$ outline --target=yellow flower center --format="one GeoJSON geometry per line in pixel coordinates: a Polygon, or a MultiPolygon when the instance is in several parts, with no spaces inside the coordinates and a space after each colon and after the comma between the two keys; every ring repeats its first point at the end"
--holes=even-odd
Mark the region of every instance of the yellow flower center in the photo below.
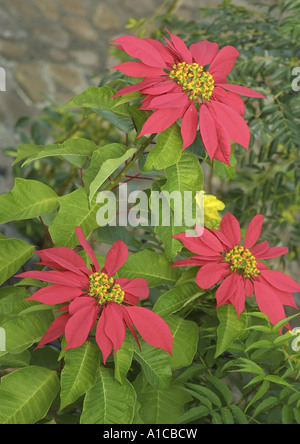
{"type": "Polygon", "coordinates": [[[90,275],[89,278],[90,283],[89,290],[89,296],[94,297],[97,301],[98,304],[102,305],[108,302],[115,302],[120,305],[123,301],[125,293],[119,284],[114,284],[114,279],[109,277],[106,273],[95,273],[90,275]]]}
{"type": "Polygon", "coordinates": [[[212,75],[208,72],[204,71],[204,68],[196,63],[189,64],[185,62],[181,62],[183,63],[174,64],[171,71],[169,73],[169,77],[177,82],[188,95],[190,100],[193,100],[200,96],[203,100],[209,100],[211,96],[214,89],[214,80],[212,75]]]}
{"type": "Polygon", "coordinates": [[[224,257],[225,261],[229,263],[231,272],[237,272],[238,274],[242,274],[244,278],[254,277],[258,276],[260,273],[257,267],[257,263],[255,258],[249,249],[246,249],[242,246],[236,246],[227,253],[226,253],[224,257]]]}

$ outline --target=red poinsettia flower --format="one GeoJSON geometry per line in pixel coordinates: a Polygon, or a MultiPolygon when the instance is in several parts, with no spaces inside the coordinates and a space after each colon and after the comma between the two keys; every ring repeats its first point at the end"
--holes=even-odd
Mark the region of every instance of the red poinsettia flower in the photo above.
{"type": "Polygon", "coordinates": [[[122,63],[114,67],[129,76],[136,77],[145,77],[142,81],[134,85],[123,88],[114,96],[120,96],[132,92],[139,91],[145,96],[141,109],[154,111],[146,121],[139,135],[159,133],[171,126],[177,119],[182,119],[181,128],[184,149],[191,145],[195,138],[199,126],[201,136],[206,150],[211,160],[214,158],[230,165],[229,158],[231,151],[230,139],[248,149],[250,137],[249,129],[243,118],[244,114],[244,103],[239,95],[265,99],[263,95],[249,88],[228,83],[226,77],[232,70],[236,60],[240,54],[233,46],[226,46],[219,50],[218,44],[206,40],[193,44],[188,48],[182,39],[170,33],[170,40],[165,37],[166,45],[153,39],[144,39],[132,36],[124,36],[112,41],[116,46],[131,56],[141,60],[122,63]]]}
{"type": "Polygon", "coordinates": [[[128,256],[128,247],[121,241],[117,241],[113,244],[106,257],[104,267],[101,271],[96,255],[84,236],[81,228],[77,227],[76,232],[78,239],[91,261],[91,269],[86,267],[85,263],[81,256],[71,249],[66,247],[55,247],[37,252],[41,259],[40,265],[44,265],[54,269],[49,271],[32,271],[21,273],[18,277],[33,278],[53,284],[40,289],[27,299],[50,305],[69,303],[58,310],[63,312],[54,321],[39,343],[38,348],[56,339],[64,333],[67,343],[66,349],[80,347],[87,339],[90,332],[97,322],[95,339],[103,355],[104,363],[114,347],[114,354],[121,346],[125,338],[126,326],[128,327],[139,345],[135,327],[143,339],[151,345],[166,350],[171,354],[173,338],[169,327],[162,318],[150,310],[137,305],[141,298],[147,298],[149,294],[148,282],[142,278],[129,279],[125,278],[114,278],[115,274],[125,262],[128,256]]]}
{"type": "Polygon", "coordinates": [[[261,260],[278,257],[289,252],[287,247],[270,247],[267,241],[256,244],[260,236],[264,215],[258,214],[252,219],[247,229],[243,245],[241,245],[241,232],[239,222],[232,214],[228,213],[222,218],[219,231],[214,228],[210,230],[206,228],[200,230],[196,227],[199,232],[199,237],[189,237],[184,233],[172,236],[181,241],[187,249],[197,255],[177,262],[172,266],[184,266],[197,265],[201,267],[196,275],[196,282],[202,289],[208,289],[215,285],[220,283],[216,292],[217,306],[231,303],[236,309],[238,316],[245,309],[245,296],[251,297],[254,292],[259,309],[268,316],[271,323],[275,324],[286,317],[283,305],[289,305],[297,309],[292,293],[300,291],[300,286],[290,277],[281,272],[269,269],[261,260]]]}

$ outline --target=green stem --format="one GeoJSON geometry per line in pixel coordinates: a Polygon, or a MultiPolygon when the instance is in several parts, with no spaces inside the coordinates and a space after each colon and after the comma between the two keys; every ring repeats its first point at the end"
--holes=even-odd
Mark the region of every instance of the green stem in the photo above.
{"type": "MultiPolygon", "coordinates": [[[[170,0],[164,0],[164,1],[158,8],[153,15],[149,20],[149,23],[152,24],[154,23],[155,19],[159,16],[161,12],[167,5],[169,1],[170,0]]],[[[172,0],[171,4],[165,12],[164,14],[167,15],[167,14],[171,14],[176,7],[178,2],[178,0],[172,0]]]]}

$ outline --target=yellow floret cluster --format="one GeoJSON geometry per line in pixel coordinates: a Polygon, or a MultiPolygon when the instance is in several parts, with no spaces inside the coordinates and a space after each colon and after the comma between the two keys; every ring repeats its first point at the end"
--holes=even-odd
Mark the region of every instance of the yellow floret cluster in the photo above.
{"type": "Polygon", "coordinates": [[[254,277],[258,276],[260,273],[257,267],[256,257],[254,257],[249,249],[246,249],[242,246],[236,246],[231,250],[225,254],[225,261],[230,264],[230,270],[233,272],[239,272],[237,273],[242,274],[245,278],[254,277]]]}
{"type": "Polygon", "coordinates": [[[214,80],[212,75],[208,72],[204,71],[204,68],[196,63],[189,64],[185,62],[181,62],[173,65],[172,69],[169,73],[169,77],[173,80],[175,80],[189,96],[189,99],[194,100],[200,97],[204,101],[210,99],[214,89],[214,80]]]}
{"type": "Polygon", "coordinates": [[[123,301],[125,293],[124,292],[119,284],[114,284],[114,279],[109,277],[106,273],[99,273],[90,274],[89,279],[90,283],[89,290],[89,296],[96,298],[98,303],[101,305],[107,302],[115,302],[121,304],[123,301]]]}

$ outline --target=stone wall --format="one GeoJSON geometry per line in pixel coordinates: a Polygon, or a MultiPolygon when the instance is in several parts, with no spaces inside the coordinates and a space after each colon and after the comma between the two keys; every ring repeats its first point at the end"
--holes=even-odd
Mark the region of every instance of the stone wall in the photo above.
{"type": "MultiPolygon", "coordinates": [[[[129,17],[151,17],[158,7],[163,4],[163,0],[1,0],[0,7],[0,66],[6,70],[6,92],[0,92],[0,193],[11,189],[12,181],[10,173],[11,159],[7,159],[1,152],[1,147],[16,146],[19,142],[13,130],[13,126],[17,119],[24,116],[36,115],[45,103],[45,95],[59,103],[68,101],[71,97],[97,82],[92,77],[100,73],[107,65],[108,46],[111,39],[126,32],[125,25],[129,17]]],[[[222,0],[180,0],[177,15],[188,18],[192,17],[198,8],[204,6],[217,6],[222,0]]],[[[235,4],[248,5],[256,1],[234,0],[235,4]]]]}

